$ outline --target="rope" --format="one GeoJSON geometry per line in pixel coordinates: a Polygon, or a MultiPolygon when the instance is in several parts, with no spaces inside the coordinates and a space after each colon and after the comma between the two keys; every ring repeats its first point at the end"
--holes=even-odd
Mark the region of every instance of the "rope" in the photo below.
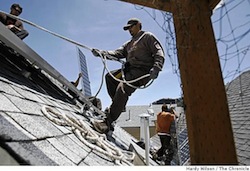
{"type": "MultiPolygon", "coordinates": [[[[91,48],[85,45],[79,43],[73,40],[58,34],[49,30],[34,23],[24,19],[11,14],[5,13],[5,12],[0,10],[0,12],[17,20],[19,20],[37,28],[55,36],[60,38],[69,42],[92,52],[93,48],[91,48]]],[[[153,80],[147,85],[140,87],[132,85],[131,83],[133,83],[145,78],[149,77],[150,75],[151,74],[147,74],[138,78],[134,79],[135,80],[126,81],[124,76],[123,80],[120,80],[114,77],[111,73],[107,66],[106,60],[107,60],[106,56],[101,54],[100,55],[102,60],[105,68],[107,71],[116,81],[124,83],[133,88],[138,89],[142,89],[146,88],[152,84],[153,82],[153,80]]],[[[124,63],[124,61],[117,59],[115,60],[119,62],[121,62],[123,65],[124,63]]],[[[97,96],[99,92],[97,92],[95,96],[95,97],[97,96]]],[[[101,83],[101,85],[100,88],[102,85],[101,83]]]]}
{"type": "Polygon", "coordinates": [[[102,74],[102,78],[101,83],[98,90],[92,99],[97,98],[97,97],[101,90],[104,82],[105,70],[105,68],[103,68],[102,74]]]}
{"type": "Polygon", "coordinates": [[[111,58],[111,60],[115,60],[123,64],[121,65],[123,66],[121,70],[122,70],[122,80],[119,79],[114,76],[108,68],[107,65],[106,60],[107,62],[107,56],[101,53],[99,53],[99,54],[101,58],[105,68],[109,74],[110,74],[113,79],[121,83],[124,83],[133,88],[138,89],[142,89],[146,88],[152,84],[154,80],[152,78],[150,82],[148,82],[150,83],[141,87],[132,85],[131,83],[133,83],[148,77],[151,75],[149,74],[147,74],[130,81],[125,80],[125,76],[123,71],[125,63],[124,61],[117,59],[111,58]]]}
{"type": "Polygon", "coordinates": [[[0,12],[5,14],[17,20],[23,21],[24,22],[39,29],[51,34],[62,39],[74,44],[81,47],[91,51],[93,49],[91,48],[86,46],[75,41],[65,37],[49,30],[42,27],[29,21],[24,19],[11,14],[6,13],[0,10],[0,12]]]}
{"type": "Polygon", "coordinates": [[[123,162],[128,165],[132,165],[132,163],[130,163],[134,160],[135,154],[133,153],[128,151],[122,150],[111,144],[107,139],[105,134],[102,134],[98,133],[92,129],[89,125],[82,120],[74,118],[64,114],[55,112],[51,108],[47,106],[43,106],[41,110],[44,115],[51,121],[56,124],[62,126],[66,126],[71,127],[71,128],[73,132],[80,141],[93,150],[94,150],[110,158],[115,161],[116,164],[121,165],[122,165],[122,161],[123,162]]]}

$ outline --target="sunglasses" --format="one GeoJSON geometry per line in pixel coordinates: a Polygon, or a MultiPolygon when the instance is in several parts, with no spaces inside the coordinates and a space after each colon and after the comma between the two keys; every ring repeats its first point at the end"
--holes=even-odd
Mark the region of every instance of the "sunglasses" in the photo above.
{"type": "Polygon", "coordinates": [[[13,8],[20,14],[22,11],[18,8],[13,8]]]}

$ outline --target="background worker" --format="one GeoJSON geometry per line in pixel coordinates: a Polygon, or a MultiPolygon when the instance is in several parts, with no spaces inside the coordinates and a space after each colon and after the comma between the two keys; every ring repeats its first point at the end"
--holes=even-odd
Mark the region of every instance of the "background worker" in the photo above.
{"type": "MultiPolygon", "coordinates": [[[[125,58],[126,60],[125,69],[123,70],[126,82],[127,81],[133,80],[145,75],[150,74],[150,77],[145,78],[131,84],[138,87],[145,85],[152,79],[156,79],[159,73],[162,69],[164,62],[164,52],[162,47],[160,43],[156,37],[150,32],[142,31],[142,25],[139,19],[133,18],[128,21],[126,26],[124,26],[123,30],[128,30],[132,37],[132,39],[122,45],[119,49],[112,51],[101,51],[97,49],[93,49],[92,52],[95,56],[109,55],[116,58],[120,59],[125,58]]],[[[121,113],[125,108],[128,100],[131,95],[136,89],[130,86],[125,83],[120,82],[116,80],[108,73],[105,78],[106,78],[107,91],[112,100],[112,103],[107,114],[106,120],[101,122],[96,121],[93,124],[97,131],[101,133],[106,133],[110,130],[114,130],[112,123],[117,120],[121,113]]],[[[118,79],[122,79],[121,69],[113,71],[111,71],[111,74],[118,79]]]]}
{"type": "MultiPolygon", "coordinates": [[[[3,13],[0,13],[0,21],[9,29],[18,36],[22,40],[30,34],[24,29],[23,24],[20,20],[17,20],[3,13]]],[[[19,16],[22,12],[23,11],[22,7],[18,4],[12,4],[10,10],[10,14],[12,15],[19,16]]]]}
{"type": "MultiPolygon", "coordinates": [[[[100,99],[94,96],[89,96],[91,97],[87,97],[94,106],[96,107],[100,110],[102,110],[102,104],[100,99]]],[[[78,75],[78,79],[77,77],[76,81],[72,82],[74,81],[70,82],[77,88],[77,87],[79,84],[80,80],[83,75],[84,74],[80,73],[78,75]]],[[[76,95],[70,90],[67,91],[74,97],[76,97],[76,95]]],[[[79,90],[82,91],[82,90],[83,89],[79,90]]]]}
{"type": "Polygon", "coordinates": [[[78,76],[79,77],[75,80],[77,81],[71,82],[76,88],[79,84],[80,78],[82,77],[82,73],[79,73],[78,76]]]}
{"type": "MultiPolygon", "coordinates": [[[[172,107],[170,110],[166,104],[163,104],[162,107],[162,111],[157,115],[156,130],[157,133],[160,139],[161,145],[161,146],[156,153],[157,154],[156,158],[160,159],[165,153],[166,155],[166,150],[169,148],[171,139],[170,131],[171,125],[174,121],[177,116],[172,107]]],[[[165,164],[170,165],[171,159],[172,161],[173,154],[168,154],[172,156],[167,156],[167,161],[165,161],[165,164]]]]}
{"type": "MultiPolygon", "coordinates": [[[[3,13],[0,13],[0,21],[9,29],[18,36],[22,40],[30,34],[24,29],[23,24],[20,20],[15,19],[10,16],[7,15],[3,13]]],[[[9,9],[11,10],[10,13],[11,15],[18,16],[22,13],[22,7],[18,4],[12,4],[11,8],[9,9]]]]}

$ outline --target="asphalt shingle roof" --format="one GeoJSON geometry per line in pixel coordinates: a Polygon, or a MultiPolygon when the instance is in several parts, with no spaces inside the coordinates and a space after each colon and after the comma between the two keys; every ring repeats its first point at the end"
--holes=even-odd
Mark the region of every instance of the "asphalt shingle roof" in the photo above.
{"type": "Polygon", "coordinates": [[[231,82],[226,85],[228,101],[229,108],[234,137],[236,149],[239,165],[250,165],[250,71],[247,71],[243,73],[238,77],[231,82]]]}
{"type": "MultiPolygon", "coordinates": [[[[118,165],[109,157],[83,144],[75,135],[69,127],[60,126],[52,122],[44,116],[41,110],[44,105],[51,107],[55,110],[78,119],[81,119],[88,124],[89,120],[82,115],[81,102],[75,101],[65,90],[61,84],[54,79],[47,73],[32,63],[14,49],[7,46],[0,39],[0,135],[0,146],[4,149],[21,164],[36,165],[118,165]]],[[[239,165],[250,165],[250,90],[250,71],[246,71],[230,83],[226,85],[228,102],[239,165]]],[[[118,121],[112,136],[108,136],[109,142],[113,144],[121,150],[129,150],[135,139],[119,127],[122,126],[126,127],[133,126],[140,126],[139,114],[145,113],[149,106],[135,106],[133,107],[128,107],[126,112],[122,114],[118,121]],[[133,108],[133,115],[130,115],[130,120],[128,122],[129,110],[133,108]]],[[[160,110],[160,106],[154,108],[155,116],[160,110]]],[[[151,164],[156,164],[151,160],[151,164]]],[[[0,155],[0,158],[5,156],[0,155]]],[[[125,163],[119,163],[125,165],[125,163]]]]}
{"type": "MultiPolygon", "coordinates": [[[[42,111],[42,107],[47,106],[56,111],[70,116],[75,120],[80,119],[89,126],[90,130],[94,131],[89,121],[89,119],[82,115],[83,111],[81,102],[77,101],[70,96],[59,82],[52,78],[45,72],[21,55],[1,41],[0,42],[0,130],[0,146],[4,149],[21,164],[28,165],[50,166],[55,165],[77,165],[81,166],[96,165],[108,166],[119,165],[134,165],[133,161],[123,162],[116,162],[110,157],[90,147],[79,140],[70,127],[62,126],[56,124],[47,118],[42,111]]],[[[128,151],[132,141],[134,138],[117,125],[112,135],[108,135],[106,142],[111,145],[117,150],[124,154],[128,151]]],[[[91,141],[87,141],[95,147],[100,147],[91,141]]],[[[6,156],[0,155],[1,158],[6,156]]]]}

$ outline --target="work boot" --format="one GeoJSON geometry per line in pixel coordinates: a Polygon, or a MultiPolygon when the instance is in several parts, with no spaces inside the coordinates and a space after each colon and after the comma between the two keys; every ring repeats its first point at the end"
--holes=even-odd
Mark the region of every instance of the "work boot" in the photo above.
{"type": "MultiPolygon", "coordinates": [[[[112,123],[109,122],[107,118],[105,120],[106,124],[108,127],[110,131],[114,131],[114,126],[115,128],[114,122],[112,123]]],[[[110,115],[110,109],[108,106],[104,111],[104,112],[108,118],[108,115],[110,115]]]]}
{"type": "Polygon", "coordinates": [[[109,130],[109,128],[105,120],[104,121],[96,120],[94,121],[92,122],[94,123],[92,123],[96,131],[97,131],[102,134],[106,134],[109,130]]]}

